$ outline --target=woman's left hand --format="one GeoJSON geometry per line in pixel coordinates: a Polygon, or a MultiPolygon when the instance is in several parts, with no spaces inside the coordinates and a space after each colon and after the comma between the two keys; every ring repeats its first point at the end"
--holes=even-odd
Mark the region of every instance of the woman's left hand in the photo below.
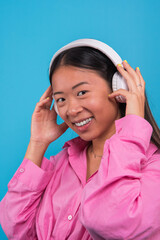
{"type": "Polygon", "coordinates": [[[119,95],[121,95],[126,98],[126,115],[130,114],[134,114],[140,116],[144,118],[144,114],[145,98],[145,82],[140,72],[139,68],[135,68],[137,69],[135,70],[125,61],[123,61],[123,64],[124,68],[120,65],[118,63],[117,68],[120,73],[125,79],[127,83],[129,90],[120,89],[112,93],[107,97],[112,98],[113,98],[119,95]]]}

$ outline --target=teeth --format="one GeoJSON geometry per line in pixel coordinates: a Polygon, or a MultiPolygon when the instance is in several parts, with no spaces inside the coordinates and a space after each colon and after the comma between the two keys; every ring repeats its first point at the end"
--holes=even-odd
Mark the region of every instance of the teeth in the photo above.
{"type": "Polygon", "coordinates": [[[82,126],[90,122],[92,118],[89,118],[81,122],[77,123],[74,124],[77,126],[82,126]]]}

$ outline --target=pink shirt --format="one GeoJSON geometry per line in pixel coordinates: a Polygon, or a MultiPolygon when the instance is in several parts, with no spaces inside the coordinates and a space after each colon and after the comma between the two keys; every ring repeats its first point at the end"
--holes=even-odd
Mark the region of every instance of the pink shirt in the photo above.
{"type": "Polygon", "coordinates": [[[104,239],[113,240],[160,240],[160,152],[154,144],[150,143],[150,139],[152,132],[152,126],[144,119],[135,115],[129,115],[115,121],[116,127],[116,133],[109,139],[105,141],[104,152],[99,169],[86,183],[86,172],[87,168],[86,159],[86,151],[88,143],[78,138],[71,140],[64,145],[64,149],[57,155],[51,157],[49,162],[45,157],[40,168],[29,160],[25,159],[24,160],[8,185],[8,191],[6,195],[0,203],[0,220],[3,228],[9,239],[16,240],[62,240],[66,239],[75,240],[86,240],[91,239],[100,240],[104,239]]]}

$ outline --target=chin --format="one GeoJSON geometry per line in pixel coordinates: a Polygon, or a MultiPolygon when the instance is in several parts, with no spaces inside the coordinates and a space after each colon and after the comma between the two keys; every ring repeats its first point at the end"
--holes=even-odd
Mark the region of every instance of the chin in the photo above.
{"type": "Polygon", "coordinates": [[[91,134],[85,134],[87,135],[79,134],[81,135],[78,134],[81,139],[85,141],[90,142],[94,140],[95,138],[96,140],[96,137],[89,135],[91,134]]]}
{"type": "Polygon", "coordinates": [[[88,137],[89,138],[85,137],[79,136],[81,139],[87,142],[93,141],[92,140],[92,139],[88,137]]]}

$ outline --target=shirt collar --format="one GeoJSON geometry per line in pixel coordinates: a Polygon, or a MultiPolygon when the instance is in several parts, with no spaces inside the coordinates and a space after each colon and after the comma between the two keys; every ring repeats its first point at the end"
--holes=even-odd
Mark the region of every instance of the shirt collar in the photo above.
{"type": "Polygon", "coordinates": [[[80,138],[81,137],[77,137],[75,138],[74,138],[68,141],[64,144],[63,148],[68,147],[72,150],[71,151],[70,153],[72,153],[72,151],[77,153],[78,152],[84,149],[89,143],[89,141],[86,141],[80,138]]]}
{"type": "MultiPolygon", "coordinates": [[[[68,141],[64,144],[63,148],[68,147],[69,147],[70,151],[69,149],[69,154],[72,155],[78,154],[91,142],[85,141],[79,137],[77,137],[68,141]]],[[[149,146],[146,152],[147,159],[148,158],[150,158],[158,149],[158,148],[154,143],[150,142],[149,146]]],[[[104,145],[104,149],[105,151],[105,147],[104,145]]]]}
{"type": "Polygon", "coordinates": [[[69,157],[68,159],[72,168],[80,180],[83,186],[85,186],[86,182],[87,163],[86,152],[87,147],[89,143],[89,142],[83,140],[79,137],[72,139],[68,141],[64,144],[63,148],[67,147],[67,150],[69,157]]]}

